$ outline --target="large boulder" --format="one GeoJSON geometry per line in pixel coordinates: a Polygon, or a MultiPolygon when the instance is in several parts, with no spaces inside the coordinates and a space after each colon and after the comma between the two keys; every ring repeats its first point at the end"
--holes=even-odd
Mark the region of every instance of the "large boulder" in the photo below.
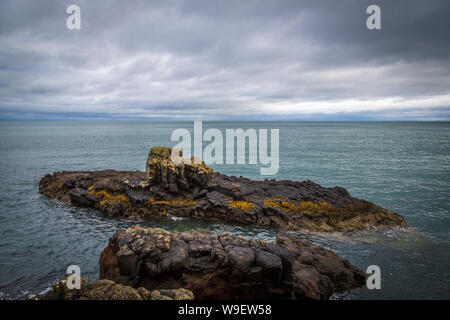
{"type": "Polygon", "coordinates": [[[205,230],[192,230],[180,233],[167,231],[157,228],[132,227],[118,232],[111,238],[107,247],[102,251],[100,261],[100,278],[112,280],[125,285],[153,290],[157,288],[177,288],[182,287],[192,291],[197,299],[270,299],[274,298],[295,299],[309,298],[314,299],[328,299],[333,292],[344,291],[364,284],[364,273],[330,251],[318,247],[287,234],[279,234],[276,244],[254,239],[250,240],[227,233],[217,235],[205,230]]]}
{"type": "Polygon", "coordinates": [[[162,187],[172,192],[177,192],[180,190],[187,190],[196,186],[205,186],[210,180],[212,176],[212,169],[206,166],[203,161],[200,161],[193,157],[190,159],[183,159],[181,151],[175,149],[164,147],[153,147],[150,151],[146,164],[146,173],[148,178],[153,183],[161,184],[162,187]],[[174,154],[175,158],[174,160],[172,156],[172,150],[174,154]]]}

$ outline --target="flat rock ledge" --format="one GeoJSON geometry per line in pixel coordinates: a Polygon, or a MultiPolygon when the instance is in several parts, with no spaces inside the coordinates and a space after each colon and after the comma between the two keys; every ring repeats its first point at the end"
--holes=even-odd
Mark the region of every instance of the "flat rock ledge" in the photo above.
{"type": "Polygon", "coordinates": [[[44,295],[32,295],[26,300],[194,300],[194,296],[192,292],[182,288],[166,290],[157,290],[149,291],[143,287],[135,288],[115,283],[114,281],[108,280],[97,280],[89,284],[86,279],[82,278],[81,281],[81,289],[68,289],[66,280],[61,280],[55,283],[50,291],[44,295]]]}
{"type": "Polygon", "coordinates": [[[153,147],[150,152],[146,164],[146,172],[136,172],[110,170],[96,171],[65,171],[48,174],[41,179],[39,185],[39,192],[51,198],[63,201],[72,205],[95,208],[111,216],[129,218],[161,218],[173,216],[271,226],[284,229],[317,231],[321,232],[334,231],[348,231],[407,227],[404,217],[366,201],[352,197],[347,190],[341,187],[326,188],[310,181],[301,182],[268,180],[258,181],[215,173],[203,163],[185,160],[179,164],[172,161],[170,156],[172,149],[164,147],[153,147]]]}
{"type": "Polygon", "coordinates": [[[196,299],[324,299],[328,299],[335,292],[342,292],[364,285],[366,276],[363,272],[332,252],[284,232],[279,233],[274,243],[254,239],[250,240],[227,233],[217,235],[205,230],[192,230],[180,233],[176,232],[169,232],[159,228],[144,228],[137,226],[114,233],[100,257],[100,278],[109,280],[131,287],[142,287],[150,291],[156,288],[184,288],[193,292],[196,299]]]}

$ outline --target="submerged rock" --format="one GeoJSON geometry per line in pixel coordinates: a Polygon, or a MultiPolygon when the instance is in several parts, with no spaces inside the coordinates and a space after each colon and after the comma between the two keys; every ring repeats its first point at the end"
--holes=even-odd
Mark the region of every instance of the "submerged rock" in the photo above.
{"type": "Polygon", "coordinates": [[[42,296],[38,295],[33,295],[28,298],[28,300],[193,300],[194,296],[192,292],[183,288],[166,290],[158,290],[148,291],[147,289],[140,287],[135,289],[129,286],[118,284],[110,280],[97,280],[89,284],[83,277],[81,280],[81,289],[68,289],[66,282],[66,280],[61,280],[54,284],[51,291],[42,296]]]}
{"type": "Polygon", "coordinates": [[[326,188],[310,181],[278,181],[272,180],[256,181],[215,173],[201,162],[197,163],[193,160],[175,163],[170,158],[172,149],[164,147],[156,147],[151,149],[146,165],[146,172],[137,171],[133,172],[109,170],[97,171],[69,171],[59,172],[43,177],[39,184],[39,192],[47,196],[79,206],[92,207],[100,210],[111,216],[133,218],[149,218],[173,216],[273,226],[285,229],[319,231],[350,231],[368,229],[402,228],[407,226],[405,220],[399,215],[367,201],[352,197],[343,187],[326,188]]]}
{"type": "Polygon", "coordinates": [[[270,299],[274,298],[295,299],[327,299],[335,292],[341,292],[364,284],[365,277],[364,273],[329,250],[324,249],[285,233],[278,234],[276,242],[272,243],[254,239],[247,239],[227,233],[217,235],[205,230],[192,230],[180,233],[173,233],[157,228],[132,227],[128,229],[119,231],[111,237],[108,246],[102,251],[100,261],[100,278],[112,280],[133,287],[143,287],[149,290],[162,287],[167,288],[177,288],[182,287],[192,291],[197,299],[270,299]]]}

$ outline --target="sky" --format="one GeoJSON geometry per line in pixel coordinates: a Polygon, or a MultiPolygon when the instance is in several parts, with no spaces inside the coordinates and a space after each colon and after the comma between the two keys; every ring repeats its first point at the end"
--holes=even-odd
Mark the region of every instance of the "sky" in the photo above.
{"type": "Polygon", "coordinates": [[[398,0],[394,1],[360,0],[244,0],[162,0],[158,1],[114,0],[1,0],[0,5],[0,120],[323,120],[393,120],[418,121],[450,120],[450,0],[398,0]],[[81,8],[81,30],[71,30],[66,27],[66,8],[73,3],[81,8]],[[367,7],[376,3],[381,9],[381,30],[370,30],[366,27],[367,7]]]}

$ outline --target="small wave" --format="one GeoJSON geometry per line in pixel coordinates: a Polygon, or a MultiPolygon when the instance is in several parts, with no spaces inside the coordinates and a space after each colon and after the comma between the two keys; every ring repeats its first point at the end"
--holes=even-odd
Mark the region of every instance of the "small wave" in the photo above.
{"type": "Polygon", "coordinates": [[[169,220],[175,221],[179,221],[183,220],[183,217],[174,216],[169,214],[167,216],[171,219],[169,220]]]}
{"type": "Polygon", "coordinates": [[[48,293],[48,292],[52,290],[52,287],[47,287],[47,288],[40,292],[39,295],[44,295],[48,293]]]}

